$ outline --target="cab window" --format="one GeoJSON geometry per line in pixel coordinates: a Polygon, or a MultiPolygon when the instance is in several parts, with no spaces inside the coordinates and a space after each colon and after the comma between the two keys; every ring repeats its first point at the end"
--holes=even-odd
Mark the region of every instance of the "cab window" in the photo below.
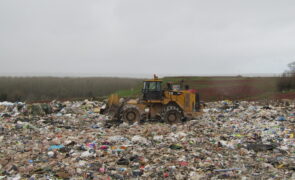
{"type": "Polygon", "coordinates": [[[144,85],[144,90],[147,91],[161,91],[161,82],[145,82],[144,85]]]}

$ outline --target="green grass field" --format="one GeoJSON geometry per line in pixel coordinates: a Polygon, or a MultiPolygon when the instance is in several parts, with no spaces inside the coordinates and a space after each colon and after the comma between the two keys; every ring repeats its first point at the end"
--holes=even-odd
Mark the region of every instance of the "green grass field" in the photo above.
{"type": "Polygon", "coordinates": [[[0,77],[0,101],[25,101],[29,102],[40,101],[48,101],[56,99],[60,100],[94,98],[105,96],[106,97],[110,94],[123,89],[128,89],[129,92],[131,88],[137,87],[142,81],[141,79],[127,78],[98,77],[76,78],[69,78],[47,77],[0,77]]]}

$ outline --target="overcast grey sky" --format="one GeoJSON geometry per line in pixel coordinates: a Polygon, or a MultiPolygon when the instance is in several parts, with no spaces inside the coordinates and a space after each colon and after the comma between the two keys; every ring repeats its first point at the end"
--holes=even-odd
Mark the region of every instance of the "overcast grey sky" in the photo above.
{"type": "Polygon", "coordinates": [[[295,60],[295,0],[280,1],[276,0],[140,0],[23,0],[0,0],[0,74],[27,74],[31,75],[42,74],[60,75],[81,74],[97,75],[106,74],[118,75],[139,74],[171,74],[184,75],[193,74],[197,75],[210,74],[280,73],[286,69],[288,63],[295,60]]]}

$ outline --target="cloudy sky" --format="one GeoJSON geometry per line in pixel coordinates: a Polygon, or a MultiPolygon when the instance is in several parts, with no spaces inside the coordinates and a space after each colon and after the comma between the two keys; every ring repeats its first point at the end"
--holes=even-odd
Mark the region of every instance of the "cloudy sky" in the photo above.
{"type": "Polygon", "coordinates": [[[285,70],[288,63],[295,60],[295,0],[280,1],[276,0],[154,0],[43,0],[0,0],[0,74],[17,75],[21,74],[32,75],[101,75],[105,74],[114,75],[159,74],[188,75],[270,73],[279,73],[285,70]]]}

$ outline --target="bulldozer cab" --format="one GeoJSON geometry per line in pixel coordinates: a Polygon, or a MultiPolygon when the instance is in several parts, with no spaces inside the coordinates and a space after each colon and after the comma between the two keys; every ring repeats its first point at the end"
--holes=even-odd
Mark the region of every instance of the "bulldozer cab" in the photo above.
{"type": "Polygon", "coordinates": [[[157,79],[152,79],[154,80],[148,80],[144,81],[144,85],[142,90],[143,96],[143,100],[161,100],[163,97],[162,85],[162,81],[161,81],[157,79]]]}

